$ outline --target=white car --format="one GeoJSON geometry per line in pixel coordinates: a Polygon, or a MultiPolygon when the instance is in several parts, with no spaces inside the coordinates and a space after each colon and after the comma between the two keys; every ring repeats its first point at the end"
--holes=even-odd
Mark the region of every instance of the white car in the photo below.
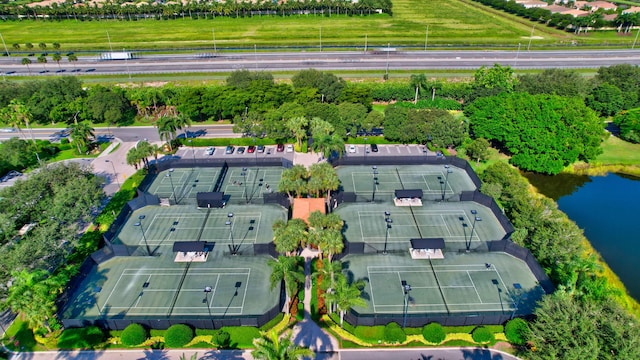
{"type": "Polygon", "coordinates": [[[206,150],[206,154],[209,155],[213,155],[213,154],[215,150],[215,148],[213,147],[208,147],[206,150]]]}
{"type": "Polygon", "coordinates": [[[294,152],[294,148],[292,144],[288,144],[286,147],[286,152],[290,153],[293,152],[294,152]]]}
{"type": "Polygon", "coordinates": [[[348,153],[356,153],[356,149],[355,145],[349,145],[348,151],[350,152],[348,153]]]}

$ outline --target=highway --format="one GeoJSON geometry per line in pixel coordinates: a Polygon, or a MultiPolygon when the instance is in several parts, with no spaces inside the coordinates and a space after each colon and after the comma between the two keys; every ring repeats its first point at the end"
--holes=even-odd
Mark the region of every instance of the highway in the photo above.
{"type": "MultiPolygon", "coordinates": [[[[136,126],[132,127],[113,127],[109,128],[103,127],[94,129],[96,137],[115,137],[124,142],[134,142],[146,139],[151,142],[160,141],[157,128],[150,126],[145,127],[141,126],[136,126]]],[[[233,125],[196,125],[186,129],[187,133],[179,133],[178,136],[198,137],[209,138],[234,138],[241,137],[241,134],[236,134],[232,132],[233,125]]],[[[58,128],[41,128],[28,130],[23,128],[21,132],[17,131],[8,131],[7,127],[0,130],[0,142],[15,137],[30,139],[32,137],[38,139],[55,141],[60,140],[63,136],[59,133],[64,129],[58,128]]]]}
{"type": "Polygon", "coordinates": [[[130,60],[98,60],[98,56],[79,56],[77,62],[69,63],[65,56],[59,65],[53,62],[38,65],[36,57],[31,56],[32,64],[28,66],[22,65],[20,57],[0,57],[0,74],[6,77],[17,75],[108,74],[116,75],[209,72],[228,72],[240,69],[268,71],[294,71],[311,68],[328,71],[332,70],[355,71],[371,70],[375,71],[457,69],[475,69],[481,66],[491,66],[496,63],[518,69],[573,68],[595,68],[619,64],[627,64],[640,65],[640,50],[617,50],[529,51],[525,49],[510,51],[475,50],[465,51],[397,51],[394,47],[374,49],[366,52],[299,52],[295,53],[271,52],[220,53],[169,55],[143,55],[130,60]]]}

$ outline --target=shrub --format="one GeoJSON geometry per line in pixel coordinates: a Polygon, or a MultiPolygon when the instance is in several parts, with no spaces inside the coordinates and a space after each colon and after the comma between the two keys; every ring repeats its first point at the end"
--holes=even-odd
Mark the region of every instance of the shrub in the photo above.
{"type": "Polygon", "coordinates": [[[406,341],[406,335],[404,331],[400,326],[400,325],[394,322],[391,322],[385,326],[384,331],[384,337],[387,342],[392,343],[397,343],[395,342],[401,343],[406,341]]]}
{"type": "Polygon", "coordinates": [[[101,344],[104,340],[104,334],[100,328],[96,326],[89,326],[82,328],[68,328],[63,331],[58,340],[58,348],[63,349],[90,349],[97,345],[101,344]]]}
{"type": "Polygon", "coordinates": [[[134,346],[138,345],[142,343],[147,339],[148,335],[147,330],[141,325],[136,323],[132,323],[126,327],[123,331],[121,335],[121,341],[123,345],[130,346],[134,346]]]}
{"type": "Polygon", "coordinates": [[[488,329],[485,327],[481,326],[476,328],[475,328],[472,333],[472,339],[477,343],[483,344],[492,342],[495,339],[493,333],[488,329]]]}
{"type": "Polygon", "coordinates": [[[529,329],[526,321],[520,318],[516,318],[507,322],[505,329],[505,336],[509,342],[515,345],[524,345],[526,341],[526,334],[529,329]]]}
{"type": "Polygon", "coordinates": [[[193,338],[194,334],[193,329],[186,325],[182,324],[175,324],[168,328],[165,335],[164,342],[167,347],[176,348],[182,347],[190,342],[193,338]]]}
{"type": "Polygon", "coordinates": [[[231,342],[231,338],[230,334],[226,331],[221,329],[221,330],[217,331],[217,332],[214,337],[214,340],[218,347],[223,349],[226,348],[230,347],[231,342]]]}
{"type": "Polygon", "coordinates": [[[360,338],[371,341],[377,341],[385,338],[385,326],[357,326],[353,334],[360,338]]]}
{"type": "Polygon", "coordinates": [[[438,344],[445,340],[446,336],[444,329],[440,324],[436,322],[432,322],[423,327],[422,334],[425,340],[431,343],[438,344]]]}

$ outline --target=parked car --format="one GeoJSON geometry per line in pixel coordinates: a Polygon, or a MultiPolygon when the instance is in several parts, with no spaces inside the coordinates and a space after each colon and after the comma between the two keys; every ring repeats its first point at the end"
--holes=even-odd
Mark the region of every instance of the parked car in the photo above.
{"type": "Polygon", "coordinates": [[[213,154],[215,150],[215,148],[213,147],[208,147],[206,150],[206,154],[209,155],[213,155],[213,154]]]}
{"type": "Polygon", "coordinates": [[[226,147],[225,152],[227,154],[233,154],[235,149],[233,146],[230,145],[226,147]]]}
{"type": "Polygon", "coordinates": [[[378,152],[378,148],[377,144],[372,144],[370,145],[371,149],[371,152],[378,152]]]}
{"type": "Polygon", "coordinates": [[[238,147],[237,152],[239,154],[244,154],[245,150],[245,147],[238,147]]]}
{"type": "Polygon", "coordinates": [[[247,153],[254,153],[256,148],[256,147],[252,145],[247,148],[247,153]]]}
{"type": "Polygon", "coordinates": [[[264,145],[258,145],[257,148],[257,152],[260,153],[264,153],[265,149],[264,145]]]}
{"type": "Polygon", "coordinates": [[[356,148],[355,145],[349,145],[348,150],[349,153],[354,153],[356,152],[356,148]]]}
{"type": "Polygon", "coordinates": [[[277,143],[277,152],[283,152],[284,150],[284,144],[279,143],[278,145],[277,143]]]}
{"type": "Polygon", "coordinates": [[[286,148],[286,152],[290,153],[294,152],[294,148],[292,144],[288,144],[286,148]]]}

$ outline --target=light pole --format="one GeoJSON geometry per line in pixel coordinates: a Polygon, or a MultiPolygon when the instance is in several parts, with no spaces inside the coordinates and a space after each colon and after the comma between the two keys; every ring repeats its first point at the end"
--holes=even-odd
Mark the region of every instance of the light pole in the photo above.
{"type": "Polygon", "coordinates": [[[386,66],[385,80],[388,80],[389,74],[389,59],[390,47],[390,43],[388,43],[387,51],[387,55],[386,66]]]}
{"type": "Polygon", "coordinates": [[[233,217],[233,213],[228,213],[228,219],[225,223],[226,226],[229,226],[230,239],[231,239],[230,251],[231,255],[237,255],[237,251],[236,247],[234,243],[233,232],[233,223],[232,219],[233,217]]]}
{"type": "Polygon", "coordinates": [[[364,137],[364,155],[365,165],[366,163],[366,157],[368,152],[367,148],[367,144],[368,138],[366,137],[364,137]]]}
{"type": "Polygon", "coordinates": [[[106,163],[110,163],[112,167],[113,171],[113,174],[115,179],[119,189],[120,187],[120,185],[116,170],[114,165],[113,162],[107,159],[108,160],[105,160],[106,163]]]}
{"type": "Polygon", "coordinates": [[[518,43],[518,47],[516,55],[514,64],[514,68],[518,66],[517,65],[520,49],[521,45],[521,43],[518,43]]]}
{"type": "Polygon", "coordinates": [[[404,298],[403,319],[403,323],[402,328],[404,329],[406,325],[406,321],[408,308],[408,302],[409,292],[411,291],[411,287],[405,280],[401,280],[402,292],[403,290],[404,298]]]}
{"type": "MultiPolygon", "coordinates": [[[[131,80],[131,73],[129,68],[128,61],[129,56],[127,55],[125,55],[125,60],[128,76],[129,80],[131,80]]],[[[124,47],[123,49],[123,53],[127,52],[126,51],[124,47]]]]}
{"type": "Polygon", "coordinates": [[[192,149],[192,153],[194,165],[194,167],[196,163],[195,154],[195,149],[193,144],[192,139],[189,139],[188,141],[190,144],[192,149]]]}
{"type": "MultiPolygon", "coordinates": [[[[207,285],[204,289],[205,297],[205,303],[208,313],[210,321],[211,319],[211,310],[209,304],[208,296],[212,291],[212,287],[208,286],[207,285]]],[[[211,324],[213,328],[213,321],[211,324]]]]}
{"type": "Polygon", "coordinates": [[[377,178],[378,173],[377,166],[372,166],[373,184],[372,198],[372,202],[376,201],[375,200],[375,193],[377,188],[378,182],[378,176],[377,178]]]}
{"type": "Polygon", "coordinates": [[[389,233],[390,228],[391,230],[392,224],[391,226],[392,220],[390,217],[390,212],[386,211],[384,212],[385,218],[385,224],[386,230],[384,246],[383,253],[385,256],[387,253],[387,245],[389,233]]]}
{"type": "Polygon", "coordinates": [[[174,168],[170,168],[165,176],[169,178],[172,189],[172,193],[174,198],[175,203],[178,204],[177,195],[176,197],[175,189],[174,185],[172,181],[172,173],[174,172],[174,168]]]}
{"type": "Polygon", "coordinates": [[[134,222],[134,226],[139,227],[141,231],[142,235],[146,248],[149,257],[150,255],[151,257],[151,251],[148,244],[145,232],[142,225],[142,221],[145,217],[145,215],[141,215],[138,217],[139,221],[135,223],[134,222]]]}
{"type": "Polygon", "coordinates": [[[475,228],[477,222],[482,221],[481,217],[477,216],[477,211],[475,210],[471,210],[472,215],[474,216],[474,220],[472,226],[471,232],[470,235],[469,240],[467,243],[467,251],[469,251],[475,228]]]}
{"type": "Polygon", "coordinates": [[[241,176],[243,176],[244,192],[246,202],[249,203],[249,199],[247,189],[247,180],[246,178],[248,169],[245,167],[242,168],[241,176]]]}
{"type": "Polygon", "coordinates": [[[526,296],[522,294],[522,287],[520,283],[515,283],[513,284],[514,290],[514,294],[516,298],[515,307],[509,319],[513,319],[518,310],[519,304],[521,299],[525,297],[526,296]]]}
{"type": "Polygon", "coordinates": [[[449,165],[444,165],[444,167],[446,170],[446,172],[444,184],[441,180],[440,183],[443,184],[442,190],[442,194],[441,199],[443,202],[445,199],[445,194],[448,183],[448,178],[449,174],[453,172],[453,170],[451,170],[449,165]]]}

